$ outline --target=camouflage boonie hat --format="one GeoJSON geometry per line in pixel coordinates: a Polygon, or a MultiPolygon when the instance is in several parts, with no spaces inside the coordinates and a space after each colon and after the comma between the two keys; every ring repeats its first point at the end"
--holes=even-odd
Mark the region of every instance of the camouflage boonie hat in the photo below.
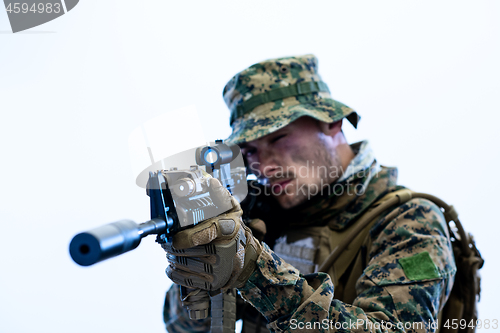
{"type": "Polygon", "coordinates": [[[327,85],[322,81],[317,69],[318,59],[313,55],[305,55],[267,60],[253,65],[234,76],[226,85],[223,92],[224,99],[231,113],[230,124],[233,130],[226,142],[235,144],[254,140],[276,131],[303,116],[309,116],[321,121],[329,123],[340,120],[345,117],[356,127],[360,118],[354,110],[343,104],[331,98],[327,85]]]}

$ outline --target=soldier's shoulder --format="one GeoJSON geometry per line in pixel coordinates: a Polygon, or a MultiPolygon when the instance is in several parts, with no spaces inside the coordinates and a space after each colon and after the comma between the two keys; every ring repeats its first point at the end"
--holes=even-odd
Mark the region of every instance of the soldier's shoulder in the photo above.
{"type": "Polygon", "coordinates": [[[383,231],[386,232],[395,231],[398,227],[410,224],[415,225],[419,225],[420,231],[429,230],[433,230],[437,228],[444,234],[447,235],[446,226],[446,220],[440,207],[430,200],[422,198],[413,198],[398,206],[392,207],[382,214],[372,228],[370,234],[378,234],[383,231]]]}

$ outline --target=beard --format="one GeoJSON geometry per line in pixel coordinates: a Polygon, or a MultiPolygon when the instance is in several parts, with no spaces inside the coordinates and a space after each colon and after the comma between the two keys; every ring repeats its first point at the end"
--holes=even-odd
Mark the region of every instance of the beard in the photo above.
{"type": "Polygon", "coordinates": [[[338,179],[339,179],[343,172],[339,156],[333,151],[330,150],[321,142],[311,150],[303,149],[292,155],[292,165],[282,168],[271,177],[267,179],[271,193],[283,209],[289,209],[304,203],[313,197],[323,194],[323,190],[338,179]]]}

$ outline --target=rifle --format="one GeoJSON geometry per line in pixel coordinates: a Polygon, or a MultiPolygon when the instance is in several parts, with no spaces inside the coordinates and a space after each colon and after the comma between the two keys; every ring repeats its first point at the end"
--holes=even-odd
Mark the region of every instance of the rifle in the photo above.
{"type": "MultiPolygon", "coordinates": [[[[187,169],[179,170],[174,167],[169,170],[150,171],[146,191],[150,199],[151,220],[138,224],[130,220],[122,220],[101,226],[74,236],[69,247],[70,256],[80,266],[89,266],[101,261],[123,254],[136,248],[144,237],[155,234],[157,243],[171,242],[173,236],[179,231],[190,228],[207,219],[221,214],[230,209],[226,203],[218,202],[210,194],[207,174],[220,180],[222,184],[232,194],[240,198],[244,197],[247,192],[246,173],[238,146],[228,146],[217,140],[214,145],[197,148],[195,152],[196,164],[187,169]],[[199,166],[205,166],[205,172],[199,166]]],[[[197,289],[181,287],[181,298],[183,306],[187,309],[191,319],[205,319],[208,315],[210,296],[212,315],[212,332],[234,332],[235,318],[235,290],[211,293],[197,289]]]]}

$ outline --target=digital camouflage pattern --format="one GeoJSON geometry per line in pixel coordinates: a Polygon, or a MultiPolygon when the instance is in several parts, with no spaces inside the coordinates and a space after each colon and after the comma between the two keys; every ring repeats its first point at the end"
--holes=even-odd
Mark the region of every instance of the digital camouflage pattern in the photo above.
{"type": "MultiPolygon", "coordinates": [[[[258,268],[250,278],[244,288],[239,289],[241,296],[259,310],[269,323],[268,327],[271,331],[286,332],[296,329],[301,332],[358,331],[383,332],[384,328],[390,331],[402,331],[399,327],[404,327],[406,331],[434,331],[438,313],[451,292],[456,269],[445,219],[439,208],[432,202],[422,199],[413,199],[397,208],[397,216],[389,221],[382,217],[370,230],[371,245],[366,254],[370,259],[356,283],[356,297],[351,304],[343,303],[335,293],[336,287],[327,273],[302,274],[284,261],[266,246],[259,259],[258,268]],[[425,273],[418,276],[409,271],[412,263],[425,273]],[[335,323],[348,325],[348,329],[335,327],[335,323]],[[417,323],[408,330],[408,323],[417,323]],[[418,260],[423,256],[430,260],[418,260]],[[298,327],[298,322],[305,326],[298,327]]],[[[403,187],[396,186],[397,170],[393,168],[380,168],[366,141],[351,146],[357,154],[346,171],[341,194],[315,198],[286,217],[295,228],[327,224],[333,231],[347,228],[375,202],[389,192],[403,187]],[[356,188],[364,188],[361,195],[351,195],[356,188]]]]}
{"type": "Polygon", "coordinates": [[[269,330],[277,332],[291,332],[300,322],[303,328],[298,330],[302,332],[366,331],[371,332],[394,331],[400,331],[404,327],[409,332],[415,331],[428,332],[434,331],[438,313],[451,291],[454,275],[456,271],[443,217],[437,206],[427,200],[414,199],[397,208],[399,213],[395,219],[388,221],[382,219],[372,230],[371,235],[373,244],[369,251],[370,262],[356,283],[357,296],[352,304],[347,304],[335,298],[335,287],[327,273],[303,275],[278,257],[266,246],[258,263],[259,268],[240,291],[241,296],[259,310],[269,322],[269,330]],[[438,273],[418,278],[408,276],[398,260],[410,258],[422,253],[428,253],[432,261],[427,263],[434,266],[438,273]],[[335,326],[335,323],[348,323],[347,326],[335,326]],[[326,326],[316,326],[326,322],[326,326]]]}
{"type": "Polygon", "coordinates": [[[233,132],[225,142],[234,144],[251,141],[276,131],[302,116],[309,116],[328,123],[340,120],[345,117],[356,127],[359,119],[358,115],[349,107],[331,98],[330,93],[318,73],[318,61],[314,55],[301,56],[272,59],[257,63],[237,74],[226,84],[223,93],[224,100],[231,112],[231,124],[233,132]],[[309,88],[308,83],[320,84],[324,88],[313,92],[309,88]],[[308,86],[300,89],[296,89],[300,84],[308,86]],[[291,88],[294,92],[290,92],[285,87],[291,88]]]}
{"type": "MultiPolygon", "coordinates": [[[[397,216],[389,221],[383,216],[370,230],[371,247],[367,249],[368,263],[356,283],[356,297],[351,304],[343,302],[335,293],[342,286],[335,286],[327,273],[316,273],[303,275],[295,268],[284,261],[266,245],[258,261],[258,268],[251,276],[243,288],[239,289],[240,295],[267,318],[269,330],[276,332],[363,332],[404,331],[432,332],[436,330],[435,321],[451,290],[456,270],[445,220],[439,208],[431,202],[424,199],[413,199],[396,208],[397,216]]],[[[357,154],[346,171],[344,179],[341,183],[342,192],[315,198],[303,206],[283,217],[289,228],[283,229],[306,228],[312,225],[328,225],[335,230],[347,228],[375,202],[389,192],[401,188],[396,186],[397,170],[393,168],[380,168],[369,148],[367,142],[351,145],[357,154]],[[350,195],[348,189],[364,188],[361,195],[350,195]]],[[[190,321],[177,300],[176,285],[167,294],[165,306],[165,319],[169,332],[199,332],[209,327],[209,319],[202,322],[190,321]]]]}

